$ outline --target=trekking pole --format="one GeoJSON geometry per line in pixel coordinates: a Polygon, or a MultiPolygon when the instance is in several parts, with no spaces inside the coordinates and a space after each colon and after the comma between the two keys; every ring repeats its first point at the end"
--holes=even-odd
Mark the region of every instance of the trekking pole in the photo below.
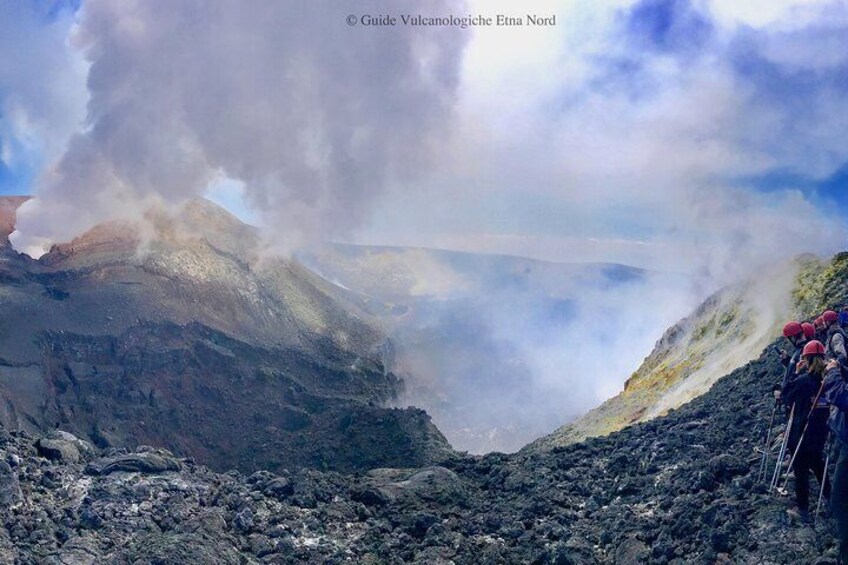
{"type": "Polygon", "coordinates": [[[761,460],[759,471],[757,477],[757,481],[758,483],[764,479],[767,471],[768,461],[768,455],[771,448],[771,433],[775,416],[779,402],[776,398],[766,433],[766,437],[763,452],[763,456],[761,460]]]}
{"type": "Polygon", "coordinates": [[[794,417],[795,404],[793,403],[790,412],[788,421],[784,433],[774,471],[773,476],[770,482],[769,491],[770,492],[777,486],[779,479],[780,466],[785,456],[788,439],[794,417]]]}
{"type": "Polygon", "coordinates": [[[820,510],[823,498],[823,494],[827,483],[828,471],[830,457],[832,448],[833,448],[832,436],[828,432],[827,444],[825,448],[827,455],[825,461],[822,475],[819,495],[814,516],[814,521],[816,520],[820,510]]]}
{"type": "MultiPolygon", "coordinates": [[[[807,416],[804,427],[789,464],[788,469],[791,469],[799,451],[810,422],[811,417],[818,403],[818,401],[824,388],[825,381],[823,379],[817,394],[812,404],[810,411],[807,416]]],[[[787,470],[783,486],[784,489],[788,483],[789,475],[787,470]]]]}
{"type": "Polygon", "coordinates": [[[778,401],[776,398],[773,409],[766,432],[766,436],[763,449],[763,453],[757,477],[757,483],[764,479],[768,466],[768,457],[771,447],[771,435],[773,424],[777,409],[778,401]]]}
{"type": "Polygon", "coordinates": [[[820,509],[823,498],[824,491],[826,482],[827,482],[828,468],[830,456],[830,449],[828,449],[828,453],[825,462],[820,490],[814,516],[814,520],[817,519],[820,509]]]}

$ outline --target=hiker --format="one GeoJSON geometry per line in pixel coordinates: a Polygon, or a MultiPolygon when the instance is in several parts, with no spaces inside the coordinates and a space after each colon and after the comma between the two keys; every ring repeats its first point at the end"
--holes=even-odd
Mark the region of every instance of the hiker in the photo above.
{"type": "Polygon", "coordinates": [[[808,341],[815,339],[816,332],[813,324],[809,322],[803,322],[801,324],[805,339],[808,341]]]}
{"type": "Polygon", "coordinates": [[[845,305],[839,313],[839,323],[840,327],[844,330],[848,330],[848,305],[845,305]]]}
{"type": "Polygon", "coordinates": [[[844,565],[848,565],[848,387],[836,360],[830,360],[826,366],[825,389],[824,394],[826,402],[831,406],[831,412],[829,424],[835,442],[830,456],[836,461],[833,477],[832,496],[830,500],[831,510],[836,522],[839,545],[840,562],[844,565]]]}
{"type": "Polygon", "coordinates": [[[843,371],[848,371],[848,354],[846,354],[846,347],[848,347],[848,338],[842,329],[839,324],[839,316],[834,310],[828,310],[821,315],[827,329],[826,353],[829,358],[834,359],[838,362],[843,371]]]}
{"type": "Polygon", "coordinates": [[[827,330],[823,318],[820,316],[814,320],[813,324],[816,332],[815,339],[823,343],[826,343],[827,337],[827,330]]]}
{"type": "Polygon", "coordinates": [[[789,432],[787,452],[792,454],[792,468],[794,472],[796,501],[802,520],[807,521],[809,517],[809,471],[812,470],[820,484],[824,484],[824,496],[829,496],[830,486],[825,478],[823,450],[827,435],[828,407],[821,395],[827,364],[824,345],[815,339],[804,345],[797,371],[784,386],[781,392],[781,397],[786,406],[794,406],[795,415],[789,432]]]}
{"type": "Polygon", "coordinates": [[[814,335],[814,331],[810,333],[811,326],[808,324],[806,329],[803,324],[793,321],[786,323],[783,329],[783,335],[788,340],[792,348],[792,354],[780,349],[781,361],[785,368],[783,380],[780,387],[782,389],[796,373],[796,367],[801,358],[803,348],[814,335]]]}

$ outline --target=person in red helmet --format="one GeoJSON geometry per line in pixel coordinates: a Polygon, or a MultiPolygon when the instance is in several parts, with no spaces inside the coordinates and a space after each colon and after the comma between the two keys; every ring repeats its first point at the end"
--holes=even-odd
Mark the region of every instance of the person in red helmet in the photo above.
{"type": "Polygon", "coordinates": [[[829,497],[830,486],[824,475],[825,466],[823,452],[828,430],[829,408],[822,395],[827,363],[824,344],[816,340],[811,340],[802,349],[802,362],[800,366],[803,370],[790,378],[781,391],[781,397],[788,408],[794,406],[794,416],[789,433],[787,453],[791,454],[792,467],[795,478],[795,494],[800,514],[805,521],[809,519],[809,473],[812,469],[820,484],[824,483],[824,496],[829,497]]]}
{"type": "Polygon", "coordinates": [[[825,326],[823,318],[820,316],[814,320],[813,324],[816,331],[815,339],[823,343],[826,343],[827,334],[827,330],[825,326]]]}
{"type": "Polygon", "coordinates": [[[803,322],[801,325],[805,338],[809,341],[815,339],[815,335],[816,333],[815,328],[813,324],[808,322],[803,322]]]}
{"type": "Polygon", "coordinates": [[[785,368],[784,376],[781,384],[779,388],[783,388],[796,373],[796,367],[801,359],[804,346],[808,343],[810,337],[801,323],[794,321],[787,322],[783,329],[783,335],[789,342],[792,348],[790,353],[780,349],[781,361],[785,368]]]}
{"type": "Polygon", "coordinates": [[[838,362],[844,374],[848,374],[848,353],[846,353],[846,347],[848,347],[848,338],[839,324],[839,316],[834,310],[828,310],[821,315],[827,329],[826,348],[826,354],[830,359],[834,359],[838,362]]]}

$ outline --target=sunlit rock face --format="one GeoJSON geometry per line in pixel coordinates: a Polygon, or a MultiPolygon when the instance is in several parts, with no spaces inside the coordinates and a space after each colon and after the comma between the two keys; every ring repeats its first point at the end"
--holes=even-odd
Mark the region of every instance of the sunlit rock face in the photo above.
{"type": "Polygon", "coordinates": [[[650,420],[679,407],[708,391],[720,377],[758,357],[773,340],[779,337],[782,326],[787,320],[810,320],[826,309],[845,303],[848,299],[848,254],[843,253],[827,260],[808,255],[773,265],[750,279],[722,290],[707,299],[690,315],[668,329],[658,342],[652,352],[628,380],[622,392],[577,420],[534,442],[528,450],[547,449],[580,441],[589,437],[609,434],[631,424],[650,420]]]}

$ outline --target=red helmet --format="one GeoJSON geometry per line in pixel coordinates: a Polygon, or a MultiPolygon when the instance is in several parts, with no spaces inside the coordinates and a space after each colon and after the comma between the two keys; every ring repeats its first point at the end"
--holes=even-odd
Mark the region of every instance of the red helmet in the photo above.
{"type": "Polygon", "coordinates": [[[788,338],[799,335],[803,333],[803,329],[800,323],[793,321],[786,324],[783,329],[783,335],[788,338]]]}
{"type": "Polygon", "coordinates": [[[835,311],[832,310],[828,310],[823,313],[822,317],[825,323],[829,324],[837,321],[839,317],[835,311]]]}
{"type": "Polygon", "coordinates": [[[820,316],[814,320],[814,326],[819,328],[824,326],[824,321],[822,317],[820,316]]]}
{"type": "Polygon", "coordinates": [[[825,355],[825,349],[824,345],[820,342],[816,340],[812,340],[806,344],[803,350],[802,354],[803,356],[814,355],[825,355]]]}
{"type": "Polygon", "coordinates": [[[815,335],[815,328],[812,323],[805,322],[801,324],[805,338],[812,339],[815,335]]]}

